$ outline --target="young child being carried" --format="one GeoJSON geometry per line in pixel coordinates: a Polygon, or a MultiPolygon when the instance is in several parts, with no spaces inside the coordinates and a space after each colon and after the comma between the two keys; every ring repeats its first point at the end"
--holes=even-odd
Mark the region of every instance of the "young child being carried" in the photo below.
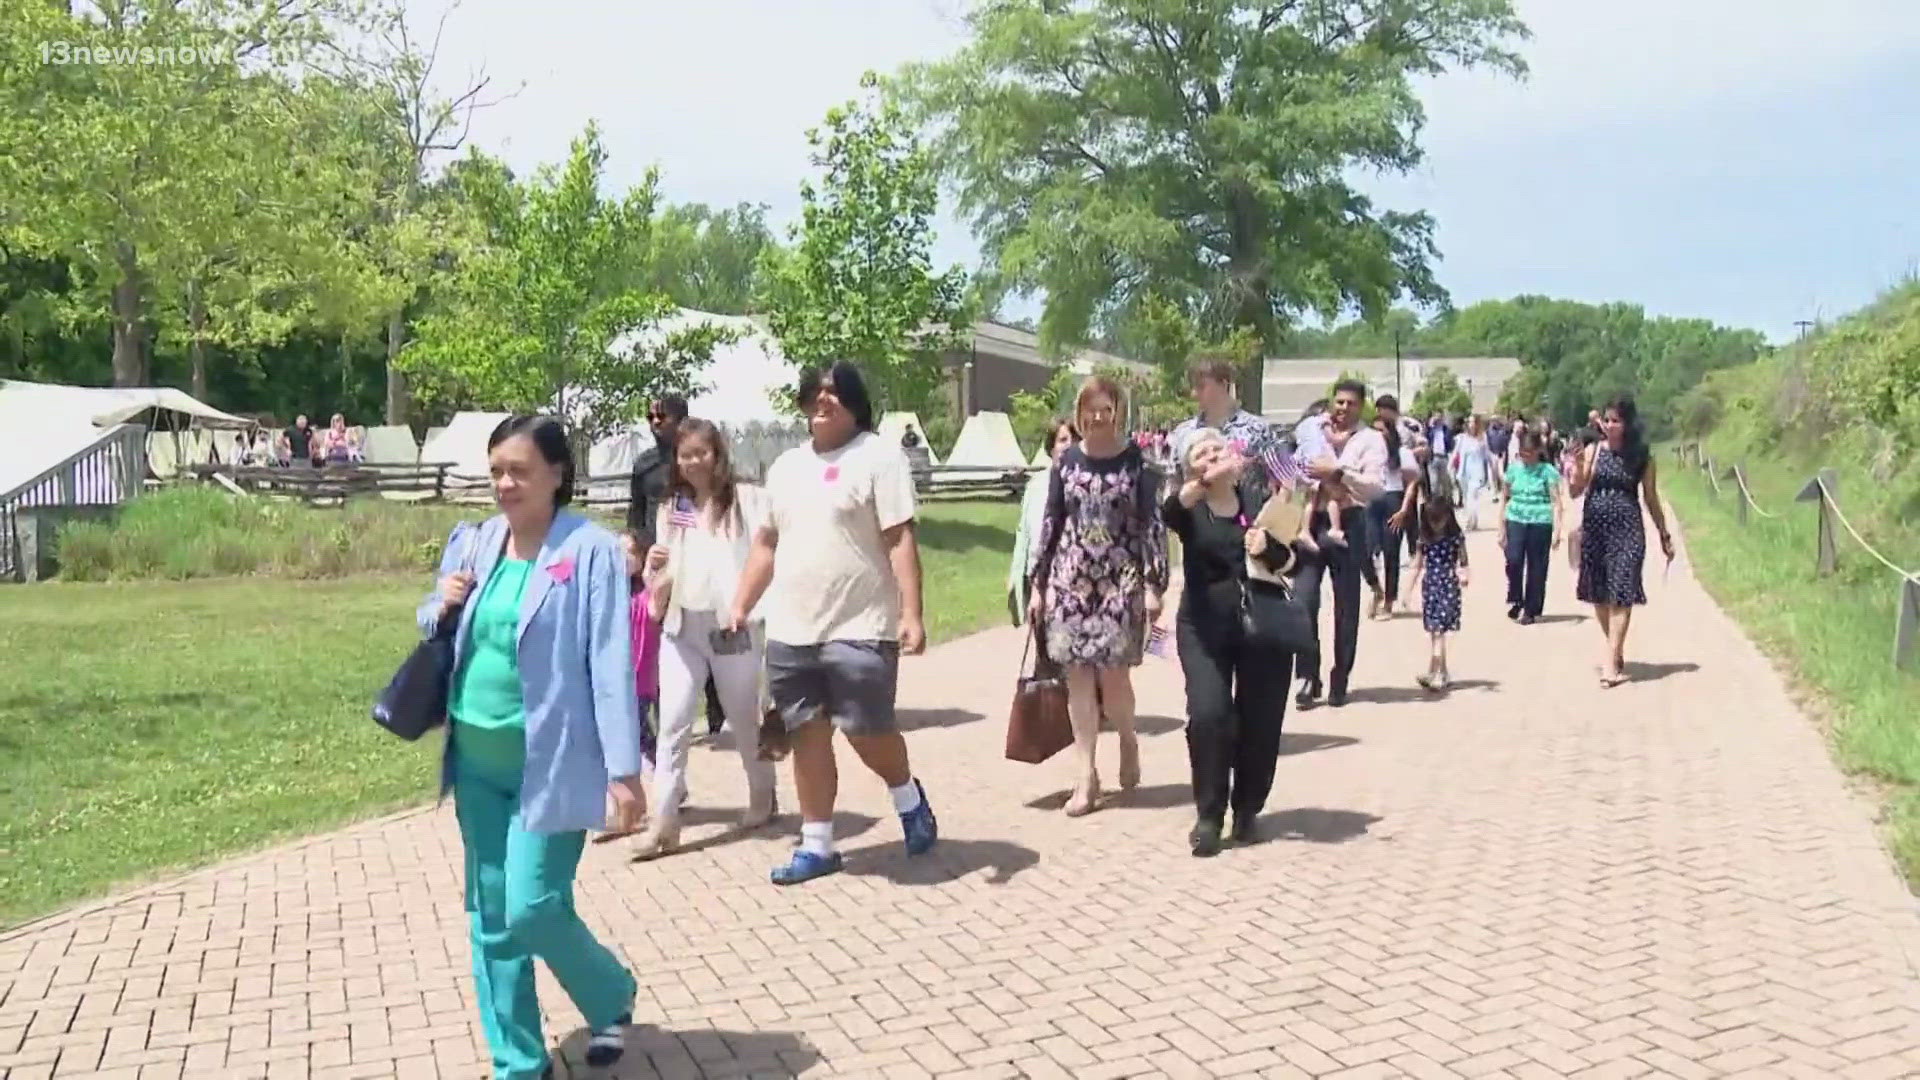
{"type": "MultiPolygon", "coordinates": [[[[1315,513],[1327,512],[1329,525],[1324,535],[1329,543],[1343,548],[1348,544],[1342,521],[1341,510],[1360,505],[1345,485],[1336,480],[1324,480],[1310,488],[1308,513],[1303,517],[1296,543],[1305,551],[1317,551],[1320,547],[1311,534],[1315,513]]],[[[1328,418],[1323,414],[1309,419],[1296,428],[1299,458],[1310,463],[1329,458],[1338,458],[1353,433],[1333,430],[1328,418]]]]}

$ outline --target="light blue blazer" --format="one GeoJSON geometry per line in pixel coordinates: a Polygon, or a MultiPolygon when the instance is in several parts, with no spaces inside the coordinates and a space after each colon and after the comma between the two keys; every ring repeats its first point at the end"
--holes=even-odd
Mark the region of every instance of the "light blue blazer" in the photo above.
{"type": "MultiPolygon", "coordinates": [[[[526,760],[520,798],[522,827],[531,832],[554,833],[603,828],[608,783],[640,772],[639,718],[632,659],[629,580],[624,552],[613,533],[564,508],[556,516],[526,583],[519,623],[518,656],[526,724],[526,760]]],[[[476,527],[463,522],[449,538],[431,593],[416,613],[423,633],[432,634],[441,604],[439,580],[470,565],[477,581],[469,597],[475,600],[502,555],[508,533],[504,516],[497,516],[476,527]]],[[[455,677],[470,648],[473,602],[462,609],[455,641],[455,677]]],[[[442,760],[441,797],[454,783],[451,724],[442,760]]]]}

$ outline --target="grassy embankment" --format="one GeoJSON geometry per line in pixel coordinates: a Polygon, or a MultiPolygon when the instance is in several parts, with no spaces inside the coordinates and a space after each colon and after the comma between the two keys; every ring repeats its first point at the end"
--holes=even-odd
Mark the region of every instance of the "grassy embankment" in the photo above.
{"type": "Polygon", "coordinates": [[[1900,568],[1920,570],[1920,287],[1909,284],[1808,341],[1756,364],[1719,373],[1682,405],[1682,421],[1721,470],[1743,463],[1754,500],[1770,517],[1753,512],[1746,527],[1736,524],[1733,483],[1723,480],[1719,497],[1699,470],[1679,470],[1668,455],[1660,463],[1672,479],[1664,485],[1688,532],[1690,551],[1703,583],[1792,677],[1826,727],[1839,765],[1878,786],[1884,799],[1888,843],[1910,883],[1920,884],[1920,673],[1896,671],[1891,662],[1900,580],[1836,524],[1838,571],[1831,577],[1816,576],[1816,507],[1793,498],[1819,468],[1833,469],[1840,509],[1869,542],[1900,568]]]}
{"type": "MultiPolygon", "coordinates": [[[[0,927],[134,881],[432,798],[437,738],[405,746],[377,729],[366,715],[370,701],[416,638],[411,616],[451,521],[482,510],[372,503],[335,511],[240,502],[209,491],[178,491],[131,506],[120,527],[85,527],[70,533],[62,549],[69,572],[94,580],[8,588],[0,601],[0,798],[10,810],[0,821],[0,927]]],[[[947,502],[926,505],[921,528],[930,637],[937,643],[1004,620],[1002,585],[1018,507],[1015,503],[947,502]]]]}

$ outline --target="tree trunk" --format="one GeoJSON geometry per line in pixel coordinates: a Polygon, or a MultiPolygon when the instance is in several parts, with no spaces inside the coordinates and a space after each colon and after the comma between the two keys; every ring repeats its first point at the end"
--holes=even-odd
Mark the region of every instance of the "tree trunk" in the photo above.
{"type": "Polygon", "coordinates": [[[1263,217],[1251,192],[1239,186],[1232,193],[1230,203],[1232,214],[1231,247],[1234,254],[1229,261],[1229,275],[1239,298],[1235,325],[1252,327],[1258,336],[1259,352],[1242,371],[1236,388],[1242,408],[1256,415],[1264,415],[1264,358],[1276,345],[1276,324],[1271,305],[1271,278],[1261,234],[1263,217]]]}
{"type": "Polygon", "coordinates": [[[207,318],[203,303],[196,287],[189,282],[190,368],[190,384],[192,396],[204,402],[208,400],[208,384],[205,357],[205,330],[207,318]]]}
{"type": "Polygon", "coordinates": [[[136,251],[130,243],[118,242],[116,246],[116,261],[121,276],[111,292],[112,366],[115,387],[143,387],[149,382],[142,300],[142,280],[136,251]]]}
{"type": "Polygon", "coordinates": [[[396,360],[406,341],[405,304],[396,307],[389,315],[387,334],[385,422],[390,425],[403,425],[408,423],[411,410],[411,396],[405,373],[397,367],[396,360]]]}

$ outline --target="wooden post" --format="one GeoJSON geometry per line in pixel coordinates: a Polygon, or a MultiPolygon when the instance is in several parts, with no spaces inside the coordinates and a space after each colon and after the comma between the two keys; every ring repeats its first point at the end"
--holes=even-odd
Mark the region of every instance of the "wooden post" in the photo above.
{"type": "Polygon", "coordinates": [[[1920,634],[1920,578],[1908,577],[1902,580],[1896,624],[1894,647],[1894,663],[1897,669],[1913,670],[1920,656],[1916,656],[1916,636],[1920,634]]]}
{"type": "Polygon", "coordinates": [[[1817,572],[1821,577],[1833,574],[1837,567],[1837,548],[1834,537],[1832,500],[1837,498],[1837,479],[1832,469],[1824,469],[1803,487],[1796,497],[1797,502],[1812,501],[1818,503],[1817,540],[1817,572]]]}
{"type": "Polygon", "coordinates": [[[1736,519],[1738,525],[1745,527],[1749,520],[1749,509],[1746,494],[1747,489],[1743,469],[1741,465],[1734,465],[1728,473],[1735,483],[1736,519]]]}

